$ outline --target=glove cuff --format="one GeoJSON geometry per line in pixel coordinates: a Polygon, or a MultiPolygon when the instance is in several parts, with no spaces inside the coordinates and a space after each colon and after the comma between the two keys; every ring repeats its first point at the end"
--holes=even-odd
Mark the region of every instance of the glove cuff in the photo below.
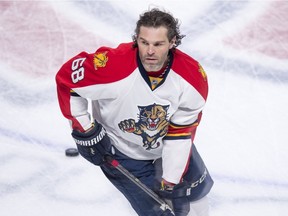
{"type": "Polygon", "coordinates": [[[104,127],[101,126],[103,125],[97,124],[92,128],[92,129],[85,133],[80,132],[76,130],[73,130],[71,134],[74,139],[76,144],[83,146],[91,146],[95,145],[101,141],[106,134],[106,131],[104,127]]]}
{"type": "Polygon", "coordinates": [[[173,189],[173,190],[172,194],[174,198],[181,197],[185,197],[190,195],[191,193],[191,188],[189,184],[187,183],[189,182],[184,181],[183,182],[176,185],[175,186],[173,189]]]}

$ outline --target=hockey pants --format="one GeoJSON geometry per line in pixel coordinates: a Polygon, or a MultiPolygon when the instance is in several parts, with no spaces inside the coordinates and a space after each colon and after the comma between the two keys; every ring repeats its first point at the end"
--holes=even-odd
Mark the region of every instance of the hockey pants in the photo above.
{"type": "MultiPolygon", "coordinates": [[[[139,216],[171,216],[163,212],[158,203],[151,198],[136,185],[116,169],[110,165],[107,164],[100,167],[106,176],[117,189],[125,196],[139,216]]],[[[153,160],[136,160],[128,157],[116,149],[116,153],[114,157],[119,163],[143,183],[151,189],[157,192],[157,190],[160,186],[162,171],[161,159],[155,161],[153,160]]],[[[191,183],[191,194],[189,197],[189,201],[196,201],[208,194],[213,184],[213,181],[205,165],[197,151],[195,145],[193,145],[189,167],[183,179],[191,183]]]]}

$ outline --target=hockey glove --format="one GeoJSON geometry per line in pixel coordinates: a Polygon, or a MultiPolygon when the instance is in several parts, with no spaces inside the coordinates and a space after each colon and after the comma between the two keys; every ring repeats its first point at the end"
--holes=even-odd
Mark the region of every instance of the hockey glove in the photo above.
{"type": "Polygon", "coordinates": [[[79,130],[73,130],[71,134],[75,141],[79,152],[81,156],[82,156],[87,160],[96,165],[101,165],[106,162],[105,161],[105,155],[112,155],[111,152],[111,148],[112,148],[110,140],[108,136],[104,127],[100,124],[95,121],[95,125],[88,131],[83,133],[78,131],[79,130]]]}
{"type": "Polygon", "coordinates": [[[165,199],[171,200],[173,209],[175,216],[187,216],[190,210],[190,203],[187,196],[188,196],[190,191],[190,187],[186,181],[185,183],[185,181],[174,186],[168,185],[163,181],[162,180],[161,187],[159,194],[160,196],[165,199]]]}

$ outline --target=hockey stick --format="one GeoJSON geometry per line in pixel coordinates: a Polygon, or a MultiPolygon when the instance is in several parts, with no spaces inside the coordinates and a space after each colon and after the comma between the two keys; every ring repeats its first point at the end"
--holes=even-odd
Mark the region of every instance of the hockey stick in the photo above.
{"type": "Polygon", "coordinates": [[[160,208],[164,211],[168,209],[174,216],[174,213],[171,207],[162,199],[152,190],[149,188],[144,184],[137,178],[121,165],[117,160],[112,157],[107,155],[105,158],[106,161],[115,168],[119,171],[129,179],[141,189],[148,195],[152,198],[159,204],[160,204],[160,208]]]}

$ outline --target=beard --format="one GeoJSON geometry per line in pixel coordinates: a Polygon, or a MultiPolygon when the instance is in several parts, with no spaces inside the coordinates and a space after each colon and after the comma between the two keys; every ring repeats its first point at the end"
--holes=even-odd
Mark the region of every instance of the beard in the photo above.
{"type": "Polygon", "coordinates": [[[161,70],[164,65],[164,63],[168,60],[166,59],[162,59],[164,60],[154,57],[144,56],[141,60],[142,64],[146,71],[152,72],[153,71],[157,71],[161,70]]]}

